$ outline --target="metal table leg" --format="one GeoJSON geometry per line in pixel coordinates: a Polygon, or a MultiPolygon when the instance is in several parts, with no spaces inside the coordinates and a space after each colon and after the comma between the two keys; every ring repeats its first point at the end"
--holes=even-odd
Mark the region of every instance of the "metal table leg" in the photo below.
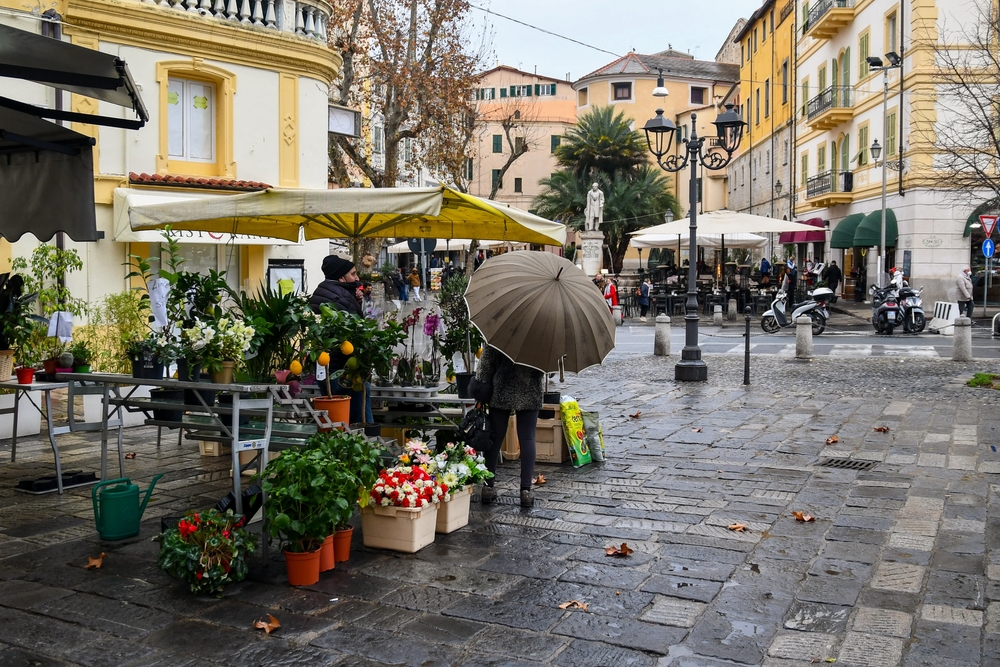
{"type": "Polygon", "coordinates": [[[12,441],[11,462],[15,462],[17,442],[18,422],[18,405],[22,391],[15,389],[14,394],[13,428],[12,433],[12,441]]]}
{"type": "MultiPolygon", "coordinates": [[[[54,455],[58,493],[63,494],[63,488],[60,455],[55,441],[54,428],[52,417],[51,390],[44,390],[46,406],[45,414],[49,440],[54,455]]],[[[72,404],[68,407],[72,411],[72,404]]]]}

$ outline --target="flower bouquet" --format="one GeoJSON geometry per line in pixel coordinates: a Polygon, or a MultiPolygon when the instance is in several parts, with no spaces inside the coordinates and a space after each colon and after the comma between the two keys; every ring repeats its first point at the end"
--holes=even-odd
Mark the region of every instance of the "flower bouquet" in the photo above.
{"type": "Polygon", "coordinates": [[[446,491],[438,511],[436,532],[449,533],[468,524],[472,489],[473,484],[481,483],[494,476],[486,467],[484,458],[473,449],[461,443],[448,443],[441,452],[434,455],[423,441],[414,439],[407,442],[404,451],[399,457],[399,461],[404,464],[411,463],[419,466],[428,472],[446,491]]]}
{"type": "Polygon", "coordinates": [[[246,557],[256,549],[255,537],[243,528],[244,518],[235,516],[231,510],[223,514],[215,510],[207,510],[202,512],[190,511],[175,527],[168,530],[160,537],[161,549],[158,560],[158,566],[172,576],[184,580],[194,594],[211,594],[219,592],[226,584],[243,580],[248,572],[246,557]]]}
{"type": "Polygon", "coordinates": [[[371,502],[361,512],[363,537],[365,546],[413,553],[433,542],[439,501],[449,491],[420,466],[407,466],[403,465],[382,470],[370,491],[371,502]]]}

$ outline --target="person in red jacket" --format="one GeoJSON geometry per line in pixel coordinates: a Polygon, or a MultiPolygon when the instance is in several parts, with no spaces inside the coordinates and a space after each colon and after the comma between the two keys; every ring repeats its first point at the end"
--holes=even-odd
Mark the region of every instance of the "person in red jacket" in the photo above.
{"type": "Polygon", "coordinates": [[[601,290],[602,289],[605,300],[609,307],[609,309],[613,311],[613,307],[619,304],[618,300],[617,289],[615,283],[601,274],[600,274],[594,278],[601,290]]]}

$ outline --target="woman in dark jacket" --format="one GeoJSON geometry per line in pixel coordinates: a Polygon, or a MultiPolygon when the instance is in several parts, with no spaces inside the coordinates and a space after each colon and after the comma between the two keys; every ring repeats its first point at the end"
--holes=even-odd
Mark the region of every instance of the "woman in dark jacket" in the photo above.
{"type": "MultiPolygon", "coordinates": [[[[496,473],[502,443],[505,438],[511,413],[516,413],[516,424],[520,450],[520,504],[524,507],[533,507],[533,496],[531,490],[536,453],[535,435],[538,415],[543,403],[544,374],[536,369],[515,363],[494,347],[486,346],[476,374],[476,380],[483,384],[492,384],[492,395],[489,401],[489,413],[492,429],[492,449],[486,453],[486,465],[491,472],[496,473]]],[[[484,504],[492,503],[496,496],[492,478],[482,487],[481,500],[484,504]]]]}
{"type": "Polygon", "coordinates": [[[358,290],[361,286],[356,270],[352,262],[334,255],[330,255],[325,258],[322,264],[322,269],[326,279],[319,284],[310,299],[310,305],[314,312],[319,312],[320,306],[324,304],[330,304],[335,309],[358,315],[363,314],[358,290]]]}

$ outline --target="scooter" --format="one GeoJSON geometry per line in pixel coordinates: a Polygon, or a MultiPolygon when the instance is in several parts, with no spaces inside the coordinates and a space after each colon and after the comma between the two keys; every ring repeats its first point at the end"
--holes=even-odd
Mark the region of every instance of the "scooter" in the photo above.
{"type": "Polygon", "coordinates": [[[869,291],[872,296],[872,316],[871,320],[877,334],[892,335],[893,329],[897,326],[903,325],[904,321],[902,308],[900,308],[898,294],[896,287],[892,285],[882,289],[872,284],[869,291]]]}
{"type": "Polygon", "coordinates": [[[926,324],[926,319],[922,305],[922,300],[920,295],[924,287],[914,290],[909,287],[904,287],[899,292],[899,302],[902,306],[903,310],[903,323],[904,329],[907,333],[916,334],[922,332],[926,324]]]}
{"type": "Polygon", "coordinates": [[[828,298],[823,290],[832,296],[833,292],[826,288],[821,288],[809,294],[811,298],[807,300],[791,306],[792,313],[790,317],[786,314],[787,308],[787,294],[782,290],[778,292],[769,310],[764,313],[761,320],[761,327],[767,333],[776,333],[782,328],[794,326],[796,320],[803,315],[812,318],[812,335],[819,335],[823,333],[829,315],[825,308],[826,300],[819,302],[813,299],[815,292],[821,292],[820,296],[828,298]]]}

